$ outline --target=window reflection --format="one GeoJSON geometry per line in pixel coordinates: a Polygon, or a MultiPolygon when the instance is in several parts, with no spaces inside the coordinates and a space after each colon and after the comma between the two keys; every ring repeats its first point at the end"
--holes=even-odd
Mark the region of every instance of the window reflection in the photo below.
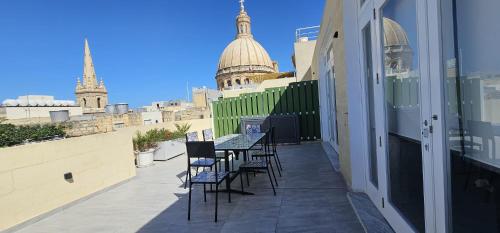
{"type": "Polygon", "coordinates": [[[451,201],[453,232],[500,232],[500,226],[500,61],[498,57],[500,53],[500,15],[498,11],[500,7],[500,0],[490,0],[473,1],[465,0],[447,0],[442,3],[442,21],[443,53],[446,60],[444,65],[447,94],[446,98],[448,106],[447,114],[448,144],[450,160],[451,201]]]}
{"type": "Polygon", "coordinates": [[[388,185],[389,201],[401,214],[416,231],[425,233],[422,162],[420,110],[419,83],[420,77],[418,59],[418,43],[416,9],[416,0],[389,0],[383,8],[382,24],[383,28],[384,54],[384,83],[386,107],[387,137],[387,163],[389,176],[388,185]]]}

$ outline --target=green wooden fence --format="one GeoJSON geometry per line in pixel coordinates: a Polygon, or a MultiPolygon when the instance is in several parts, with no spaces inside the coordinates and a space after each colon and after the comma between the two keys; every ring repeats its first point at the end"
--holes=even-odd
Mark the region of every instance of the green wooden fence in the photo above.
{"type": "Polygon", "coordinates": [[[240,117],[247,116],[259,116],[297,114],[299,117],[301,140],[313,140],[320,139],[320,125],[319,106],[318,85],[318,81],[305,81],[292,83],[285,87],[269,88],[263,92],[242,94],[238,97],[228,98],[221,99],[213,103],[213,107],[214,125],[216,137],[227,135],[227,134],[240,133],[240,117]]]}

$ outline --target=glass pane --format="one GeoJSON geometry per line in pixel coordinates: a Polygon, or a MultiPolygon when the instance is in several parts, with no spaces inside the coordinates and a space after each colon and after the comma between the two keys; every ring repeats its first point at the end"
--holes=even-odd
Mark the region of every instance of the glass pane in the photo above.
{"type": "Polygon", "coordinates": [[[418,232],[425,232],[424,211],[423,186],[422,159],[421,142],[419,83],[420,78],[419,73],[417,37],[416,0],[389,0],[383,8],[383,18],[384,63],[385,73],[384,77],[387,127],[388,133],[387,137],[388,141],[387,147],[388,185],[389,201],[418,232]]]}
{"type": "Polygon", "coordinates": [[[368,134],[370,146],[369,144],[370,149],[369,154],[369,163],[370,181],[374,186],[378,187],[377,162],[377,139],[376,132],[374,100],[375,100],[374,89],[372,54],[371,33],[370,22],[363,28],[363,36],[365,65],[365,73],[367,93],[368,110],[369,126],[368,125],[369,130],[368,134]]]}
{"type": "Polygon", "coordinates": [[[453,232],[500,232],[500,227],[500,61],[499,57],[500,51],[500,13],[500,0],[490,0],[473,1],[465,0],[447,0],[442,2],[443,48],[446,88],[448,108],[446,117],[450,166],[451,198],[451,211],[453,232]]]}

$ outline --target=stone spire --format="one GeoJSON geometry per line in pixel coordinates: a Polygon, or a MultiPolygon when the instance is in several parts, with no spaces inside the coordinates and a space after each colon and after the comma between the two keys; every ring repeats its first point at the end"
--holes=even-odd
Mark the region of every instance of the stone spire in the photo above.
{"type": "Polygon", "coordinates": [[[240,0],[240,12],[236,20],[237,31],[237,35],[236,38],[249,37],[253,37],[251,31],[251,23],[250,18],[246,12],[245,9],[244,4],[244,0],[240,0]]]}
{"type": "Polygon", "coordinates": [[[83,109],[84,113],[93,113],[104,112],[104,108],[108,103],[108,94],[106,88],[102,79],[98,82],[95,71],[93,61],[91,55],[90,50],[87,39],[85,39],[84,48],[84,55],[83,80],[83,84],[78,78],[75,93],[77,102],[83,109]]]}
{"type": "Polygon", "coordinates": [[[84,54],[84,59],[83,80],[83,85],[87,88],[91,89],[97,87],[97,82],[96,75],[91,55],[90,50],[87,39],[85,39],[84,54]]]}

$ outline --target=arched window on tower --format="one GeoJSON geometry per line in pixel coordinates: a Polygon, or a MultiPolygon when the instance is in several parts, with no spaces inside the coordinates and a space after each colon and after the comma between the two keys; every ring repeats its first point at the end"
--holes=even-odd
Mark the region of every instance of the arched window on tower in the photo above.
{"type": "Polygon", "coordinates": [[[236,79],[236,81],[235,79],[236,85],[241,85],[241,83],[240,79],[236,79]]]}
{"type": "Polygon", "coordinates": [[[87,101],[84,97],[83,100],[83,107],[87,107],[87,101]]]}
{"type": "Polygon", "coordinates": [[[101,98],[99,98],[101,97],[97,98],[97,108],[101,108],[101,98]]]}
{"type": "Polygon", "coordinates": [[[232,85],[232,84],[231,80],[227,80],[227,87],[231,87],[232,85]]]}
{"type": "Polygon", "coordinates": [[[250,81],[247,77],[244,81],[245,84],[250,84],[250,81]]]}

